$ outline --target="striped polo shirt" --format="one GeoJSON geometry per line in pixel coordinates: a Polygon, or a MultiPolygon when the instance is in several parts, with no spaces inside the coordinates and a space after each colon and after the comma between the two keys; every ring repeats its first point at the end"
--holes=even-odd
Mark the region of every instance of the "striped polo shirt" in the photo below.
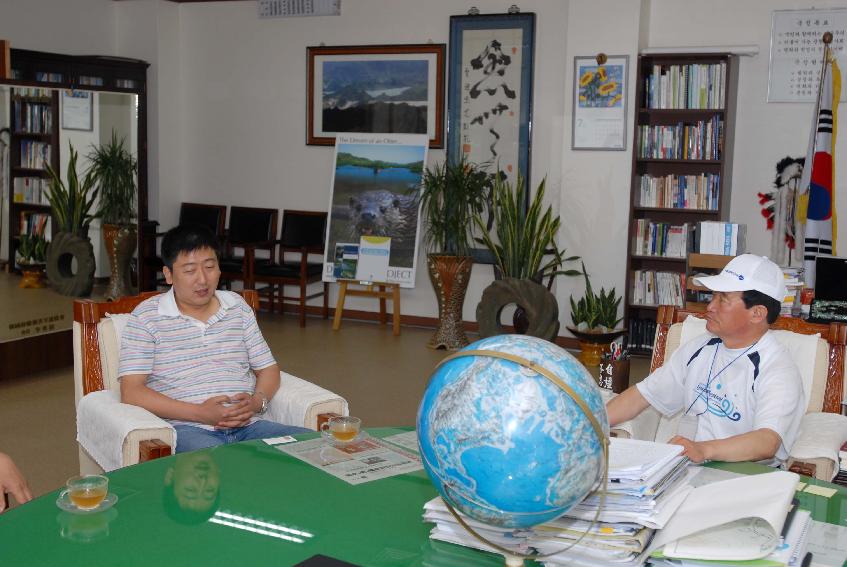
{"type": "MultiPolygon", "coordinates": [[[[199,404],[211,397],[221,395],[231,396],[243,392],[254,393],[256,380],[254,372],[275,364],[275,360],[259,328],[253,311],[239,294],[228,291],[215,291],[221,307],[206,323],[180,313],[171,287],[168,292],[150,298],[139,304],[130,316],[122,336],[119,369],[119,378],[127,375],[147,375],[146,385],[153,390],[180,401],[199,404]]],[[[167,420],[172,424],[186,424],[213,430],[213,426],[177,420],[167,420]]]]}

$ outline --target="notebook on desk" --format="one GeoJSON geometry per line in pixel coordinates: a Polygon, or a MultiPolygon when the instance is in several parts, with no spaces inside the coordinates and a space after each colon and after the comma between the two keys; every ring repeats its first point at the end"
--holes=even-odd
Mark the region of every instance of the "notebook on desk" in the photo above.
{"type": "Polygon", "coordinates": [[[814,323],[847,322],[847,258],[829,257],[817,257],[816,262],[816,274],[815,295],[810,307],[810,313],[808,321],[814,323]]]}

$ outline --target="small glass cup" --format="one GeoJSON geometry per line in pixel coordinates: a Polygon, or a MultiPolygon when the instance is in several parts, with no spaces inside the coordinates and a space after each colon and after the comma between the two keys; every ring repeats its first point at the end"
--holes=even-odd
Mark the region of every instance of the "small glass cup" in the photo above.
{"type": "Polygon", "coordinates": [[[346,443],[354,440],[359,435],[361,424],[361,419],[356,417],[348,416],[337,416],[331,418],[326,422],[321,425],[321,432],[324,438],[329,441],[334,442],[346,443]]]}
{"type": "Polygon", "coordinates": [[[100,475],[83,475],[71,477],[66,484],[67,488],[59,495],[62,497],[67,493],[69,499],[78,509],[85,510],[90,510],[98,507],[108,494],[108,484],[109,480],[106,476],[100,475]]]}

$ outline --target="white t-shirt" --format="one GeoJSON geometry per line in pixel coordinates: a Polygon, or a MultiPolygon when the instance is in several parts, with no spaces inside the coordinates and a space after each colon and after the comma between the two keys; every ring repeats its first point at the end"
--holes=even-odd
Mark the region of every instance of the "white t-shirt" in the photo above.
{"type": "Polygon", "coordinates": [[[806,404],[800,373],[787,351],[769,331],[752,346],[739,349],[727,349],[720,339],[708,332],[680,346],[665,364],[637,385],[640,392],[651,405],[664,415],[670,417],[681,411],[688,416],[697,416],[697,426],[694,441],[722,439],[763,428],[771,429],[781,436],[782,443],[776,454],[774,465],[785,461],[797,435],[806,404]]]}

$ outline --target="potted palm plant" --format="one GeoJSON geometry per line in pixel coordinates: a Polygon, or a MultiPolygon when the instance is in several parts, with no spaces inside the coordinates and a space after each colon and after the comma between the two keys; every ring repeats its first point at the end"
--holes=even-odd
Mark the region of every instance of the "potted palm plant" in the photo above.
{"type": "Polygon", "coordinates": [[[602,353],[614,339],[625,333],[625,330],[615,328],[623,319],[617,316],[622,297],[616,295],[615,288],[611,288],[608,292],[602,287],[599,294],[595,294],[583,263],[583,272],[585,280],[586,289],[584,297],[576,301],[570,296],[572,325],[567,329],[578,338],[580,343],[580,360],[587,366],[598,366],[602,353]]]}
{"type": "Polygon", "coordinates": [[[96,216],[91,210],[98,195],[90,172],[80,178],[77,169],[78,154],[69,142],[69,158],[66,177],[66,181],[48,165],[49,184],[47,194],[53,217],[58,226],[58,232],[54,236],[47,250],[46,273],[52,287],[62,294],[73,296],[89,296],[94,284],[95,259],[92,245],[88,237],[90,223],[96,216]],[[72,269],[74,259],[76,263],[76,270],[72,269]]]}
{"type": "Polygon", "coordinates": [[[35,233],[30,235],[24,234],[20,235],[19,240],[18,247],[16,251],[16,262],[22,272],[23,276],[19,286],[21,288],[44,288],[43,278],[47,249],[49,243],[42,233],[35,233]]]}
{"type": "Polygon", "coordinates": [[[494,181],[492,196],[494,219],[493,231],[488,229],[479,214],[475,214],[474,221],[481,235],[477,240],[491,251],[495,259],[496,280],[486,288],[477,307],[477,320],[480,326],[480,335],[484,337],[502,333],[501,315],[505,305],[517,305],[513,318],[515,332],[552,340],[557,336],[559,328],[558,303],[550,290],[556,275],[574,276],[583,272],[573,269],[562,269],[565,263],[577,260],[577,256],[567,257],[564,249],[558,249],[556,236],[561,225],[560,217],[553,214],[552,206],[543,207],[546,179],[540,183],[530,204],[524,214],[525,182],[520,175],[514,185],[497,175],[494,181]]]}
{"type": "Polygon", "coordinates": [[[98,203],[97,216],[101,219],[103,236],[110,264],[110,280],[106,292],[106,297],[112,299],[129,295],[131,290],[130,273],[130,265],[137,243],[137,234],[135,205],[137,192],[137,160],[126,148],[124,139],[118,139],[117,133],[113,129],[111,139],[108,143],[92,147],[91,152],[87,155],[90,165],[88,172],[98,189],[100,198],[98,203]]]}
{"type": "Polygon", "coordinates": [[[489,193],[490,177],[480,166],[469,162],[463,157],[460,161],[453,163],[444,162],[424,171],[422,179],[421,201],[424,218],[424,238],[428,252],[427,261],[430,278],[437,295],[439,314],[439,324],[428,344],[430,348],[459,349],[469,343],[462,326],[462,309],[473,262],[471,257],[473,218],[483,210],[489,193]]]}

